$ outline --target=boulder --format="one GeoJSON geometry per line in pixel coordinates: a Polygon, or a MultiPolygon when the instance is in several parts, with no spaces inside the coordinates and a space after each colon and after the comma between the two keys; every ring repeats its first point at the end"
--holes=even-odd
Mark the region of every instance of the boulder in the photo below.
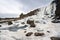
{"type": "Polygon", "coordinates": [[[29,26],[31,27],[35,27],[36,26],[34,22],[34,20],[27,20],[27,24],[31,25],[29,26]]]}
{"type": "Polygon", "coordinates": [[[27,36],[31,36],[33,33],[34,32],[29,32],[25,35],[27,36]]]}
{"type": "Polygon", "coordinates": [[[8,25],[14,24],[12,22],[12,21],[8,21],[8,25]]]}
{"type": "Polygon", "coordinates": [[[51,37],[50,36],[51,40],[60,40],[60,37],[51,37]]]}

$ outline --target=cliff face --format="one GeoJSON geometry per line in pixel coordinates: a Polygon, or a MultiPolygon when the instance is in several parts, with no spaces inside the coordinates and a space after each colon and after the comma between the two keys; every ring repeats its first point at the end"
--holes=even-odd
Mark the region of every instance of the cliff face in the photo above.
{"type": "Polygon", "coordinates": [[[56,2],[56,6],[55,17],[56,19],[60,19],[60,0],[54,0],[55,4],[56,2]]]}
{"type": "Polygon", "coordinates": [[[53,4],[54,2],[56,4],[56,8],[54,18],[52,19],[55,19],[51,22],[56,23],[60,23],[60,0],[55,0],[51,3],[53,4]]]}

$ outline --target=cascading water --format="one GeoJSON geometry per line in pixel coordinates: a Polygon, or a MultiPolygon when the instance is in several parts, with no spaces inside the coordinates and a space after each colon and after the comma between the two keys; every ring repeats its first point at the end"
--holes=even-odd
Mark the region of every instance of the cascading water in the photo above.
{"type": "Polygon", "coordinates": [[[41,21],[45,21],[47,24],[49,22],[50,23],[53,19],[55,15],[56,5],[54,2],[53,4],[51,4],[45,7],[41,8],[37,15],[37,16],[40,22],[41,21]]]}

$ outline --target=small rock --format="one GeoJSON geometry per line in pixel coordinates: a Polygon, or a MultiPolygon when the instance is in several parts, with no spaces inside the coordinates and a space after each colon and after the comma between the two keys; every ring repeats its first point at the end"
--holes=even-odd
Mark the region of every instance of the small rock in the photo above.
{"type": "Polygon", "coordinates": [[[25,34],[27,31],[24,31],[25,34]]]}
{"type": "Polygon", "coordinates": [[[50,31],[46,31],[49,33],[50,33],[50,31]]]}
{"type": "Polygon", "coordinates": [[[51,40],[60,40],[60,37],[51,37],[50,36],[51,40]]]}
{"type": "Polygon", "coordinates": [[[32,20],[27,20],[27,24],[31,24],[35,22],[32,20]]]}
{"type": "Polygon", "coordinates": [[[36,26],[34,22],[34,20],[27,20],[27,24],[31,25],[29,26],[31,27],[35,27],[36,26]]]}
{"type": "Polygon", "coordinates": [[[30,24],[30,27],[35,27],[35,24],[30,24]]]}
{"type": "Polygon", "coordinates": [[[10,21],[8,21],[8,25],[14,24],[10,21]]]}
{"type": "Polygon", "coordinates": [[[36,36],[43,36],[45,34],[43,33],[39,33],[37,32],[33,34],[36,36]]]}
{"type": "Polygon", "coordinates": [[[25,24],[23,21],[21,24],[25,24]]]}
{"type": "Polygon", "coordinates": [[[1,28],[1,24],[0,26],[1,28]]]}
{"type": "Polygon", "coordinates": [[[31,36],[33,33],[34,32],[29,32],[25,35],[27,36],[31,36]]]}

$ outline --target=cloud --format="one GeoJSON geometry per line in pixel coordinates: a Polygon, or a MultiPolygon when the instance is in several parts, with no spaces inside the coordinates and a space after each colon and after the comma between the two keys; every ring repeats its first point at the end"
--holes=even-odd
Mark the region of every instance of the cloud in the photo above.
{"type": "Polygon", "coordinates": [[[17,13],[15,14],[23,12],[27,12],[35,8],[46,5],[47,4],[51,1],[53,0],[0,0],[0,13],[17,13]]]}
{"type": "Polygon", "coordinates": [[[23,4],[24,6],[22,10],[26,12],[27,12],[35,8],[36,8],[47,5],[48,4],[53,0],[17,0],[18,2],[23,4]]]}
{"type": "Polygon", "coordinates": [[[16,16],[23,12],[25,15],[27,12],[31,11],[32,9],[47,5],[49,2],[51,2],[52,0],[0,0],[0,13],[1,15],[0,16],[4,16],[4,17],[8,15],[5,15],[5,14],[9,14],[8,16],[12,16],[10,14],[14,14],[16,16]],[[3,14],[4,14],[4,15],[3,14]],[[4,16],[5,15],[5,16],[4,16]]]}
{"type": "Polygon", "coordinates": [[[21,9],[23,8],[23,4],[16,2],[18,1],[12,0],[0,0],[0,13],[21,13],[22,12],[21,9]]]}

